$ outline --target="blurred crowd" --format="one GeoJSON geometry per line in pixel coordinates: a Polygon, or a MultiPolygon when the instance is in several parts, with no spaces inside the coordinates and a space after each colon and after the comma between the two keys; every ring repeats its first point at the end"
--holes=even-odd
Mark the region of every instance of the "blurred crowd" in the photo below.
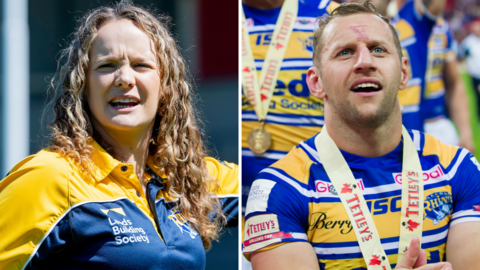
{"type": "Polygon", "coordinates": [[[461,43],[468,35],[470,33],[470,29],[473,22],[480,20],[480,1],[476,0],[449,0],[447,2],[444,14],[445,19],[449,22],[452,31],[457,42],[461,43]]]}

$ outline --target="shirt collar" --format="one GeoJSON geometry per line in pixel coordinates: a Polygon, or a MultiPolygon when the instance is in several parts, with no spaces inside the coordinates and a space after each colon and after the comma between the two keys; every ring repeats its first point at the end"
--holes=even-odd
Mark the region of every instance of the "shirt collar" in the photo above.
{"type": "Polygon", "coordinates": [[[150,156],[150,154],[147,159],[147,163],[146,163],[149,168],[153,170],[156,174],[162,178],[166,178],[166,175],[164,173],[163,168],[157,166],[154,162],[154,156],[150,156]]]}
{"type": "Polygon", "coordinates": [[[89,143],[93,146],[94,150],[91,157],[92,164],[92,168],[91,172],[93,177],[98,181],[102,181],[104,179],[118,166],[122,164],[121,162],[115,159],[107,152],[93,139],[89,143]]]}
{"type": "MultiPolygon", "coordinates": [[[[101,181],[107,177],[117,166],[123,165],[128,166],[133,166],[129,164],[124,164],[114,158],[107,152],[93,139],[88,143],[90,143],[94,149],[91,158],[93,167],[92,174],[96,181],[101,181]]],[[[147,166],[151,168],[155,173],[163,179],[167,178],[162,168],[155,165],[153,159],[155,158],[152,156],[148,156],[147,162],[147,166]]],[[[147,180],[151,180],[151,176],[146,173],[147,180]]]]}

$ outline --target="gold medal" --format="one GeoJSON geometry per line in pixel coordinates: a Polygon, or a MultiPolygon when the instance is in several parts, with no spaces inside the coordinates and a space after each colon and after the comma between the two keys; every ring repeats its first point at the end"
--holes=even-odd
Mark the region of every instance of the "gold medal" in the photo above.
{"type": "Polygon", "coordinates": [[[248,134],[247,141],[248,144],[250,149],[255,153],[259,154],[263,153],[270,148],[271,142],[271,136],[263,127],[263,122],[262,122],[260,127],[254,129],[248,134]]]}
{"type": "Polygon", "coordinates": [[[245,15],[242,7],[242,40],[241,44],[242,52],[242,82],[245,94],[249,102],[253,107],[256,114],[261,123],[260,127],[253,130],[248,134],[247,142],[252,152],[259,154],[263,153],[270,148],[271,142],[271,136],[263,127],[264,121],[267,117],[268,111],[275,88],[275,83],[279,73],[285,54],[290,36],[296,21],[298,10],[298,0],[285,0],[282,6],[272,37],[272,41],[269,46],[259,78],[257,74],[256,64],[254,59],[249,37],[245,15]]]}

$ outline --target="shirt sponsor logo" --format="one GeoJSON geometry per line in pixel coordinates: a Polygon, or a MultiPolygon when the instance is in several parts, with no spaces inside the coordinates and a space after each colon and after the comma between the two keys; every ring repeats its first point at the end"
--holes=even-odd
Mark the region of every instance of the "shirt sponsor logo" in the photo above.
{"type": "Polygon", "coordinates": [[[262,180],[256,180],[251,187],[247,203],[247,207],[245,215],[253,212],[262,211],[262,212],[266,211],[268,204],[269,195],[272,189],[276,183],[273,181],[260,179],[262,180]]]}
{"type": "Polygon", "coordinates": [[[171,213],[168,217],[169,219],[175,223],[182,233],[185,232],[189,234],[192,239],[194,239],[197,235],[198,237],[198,232],[195,231],[193,227],[189,224],[187,219],[179,212],[177,208],[175,208],[171,210],[170,209],[171,213]]]}
{"type": "Polygon", "coordinates": [[[244,241],[244,246],[247,247],[253,244],[258,243],[269,240],[278,238],[283,239],[289,238],[293,238],[291,234],[291,233],[278,232],[276,233],[268,234],[253,238],[249,240],[244,241]]]}
{"type": "MultiPolygon", "coordinates": [[[[331,183],[325,182],[321,180],[316,180],[315,183],[315,187],[317,192],[324,193],[330,193],[334,195],[338,195],[338,194],[334,187],[331,183]]],[[[361,179],[356,179],[357,183],[361,190],[364,190],[365,188],[363,182],[364,181],[360,178],[361,179]]]]}
{"type": "MultiPolygon", "coordinates": [[[[258,236],[276,232],[279,232],[278,220],[277,215],[273,214],[267,214],[263,215],[260,215],[252,217],[247,220],[245,224],[245,240],[249,240],[253,238],[258,236]]],[[[263,239],[266,240],[268,239],[263,239]]]]}
{"type": "Polygon", "coordinates": [[[338,229],[342,235],[343,235],[347,234],[351,232],[353,228],[351,224],[350,220],[335,220],[337,221],[329,220],[327,222],[327,213],[325,212],[317,212],[311,214],[311,221],[313,218],[314,222],[314,223],[309,225],[309,231],[311,231],[315,229],[327,229],[329,230],[334,229],[338,229]]]}
{"type": "Polygon", "coordinates": [[[131,220],[127,219],[124,211],[120,206],[119,208],[103,209],[99,209],[107,216],[109,224],[111,227],[114,235],[115,243],[118,245],[126,244],[130,243],[143,242],[149,243],[149,240],[144,229],[140,227],[134,227],[131,220]]]}
{"type": "Polygon", "coordinates": [[[451,194],[448,192],[436,192],[427,196],[425,200],[424,212],[424,219],[428,218],[432,220],[434,225],[436,225],[442,220],[449,215],[453,207],[453,202],[451,194]]]}
{"type": "Polygon", "coordinates": [[[367,221],[364,216],[362,209],[360,208],[359,201],[360,203],[359,198],[357,194],[353,194],[350,199],[346,200],[348,207],[347,211],[350,211],[353,217],[355,222],[353,226],[357,226],[357,227],[359,231],[360,238],[362,242],[366,242],[372,239],[373,238],[373,234],[372,233],[369,229],[369,225],[367,221]]]}
{"type": "MultiPolygon", "coordinates": [[[[435,166],[429,170],[423,172],[423,178],[424,182],[432,180],[443,180],[444,178],[444,174],[440,166],[438,165],[435,166]]],[[[399,173],[393,173],[393,179],[394,177],[396,183],[398,184],[402,184],[402,174],[401,172],[399,173]]]]}
{"type": "Polygon", "coordinates": [[[418,216],[419,214],[419,182],[420,180],[412,178],[412,177],[419,178],[418,173],[413,172],[409,172],[407,173],[408,183],[408,206],[406,209],[406,217],[410,217],[410,215],[414,215],[418,216]]]}

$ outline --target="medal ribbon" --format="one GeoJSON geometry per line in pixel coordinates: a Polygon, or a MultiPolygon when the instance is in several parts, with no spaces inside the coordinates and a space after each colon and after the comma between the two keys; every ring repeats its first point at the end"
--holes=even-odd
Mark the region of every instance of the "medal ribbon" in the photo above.
{"type": "Polygon", "coordinates": [[[248,101],[253,107],[260,121],[265,120],[276,83],[276,82],[288,43],[296,20],[298,9],[298,0],[285,0],[280,12],[263,66],[259,80],[257,80],[257,73],[254,59],[247,28],[245,15],[242,8],[242,82],[248,101]]]}
{"type": "MultiPolygon", "coordinates": [[[[385,252],[381,244],[380,238],[372,217],[365,200],[355,178],[346,161],[338,148],[327,132],[326,126],[324,126],[321,132],[315,139],[315,145],[321,161],[329,178],[340,198],[350,220],[365,261],[369,270],[380,269],[392,270],[385,252]]],[[[402,205],[400,231],[399,252],[397,262],[401,260],[413,236],[417,236],[421,240],[423,224],[423,173],[417,152],[412,140],[405,128],[402,125],[403,151],[402,180],[402,205]]]]}

